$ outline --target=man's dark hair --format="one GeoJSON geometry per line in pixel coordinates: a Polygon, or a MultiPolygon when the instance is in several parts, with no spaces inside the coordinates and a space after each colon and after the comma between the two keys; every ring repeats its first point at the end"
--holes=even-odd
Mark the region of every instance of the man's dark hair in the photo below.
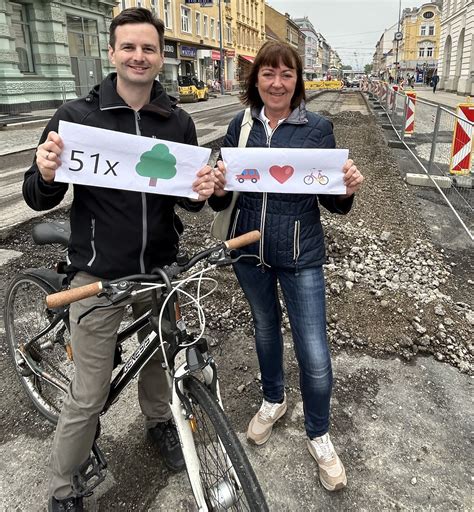
{"type": "Polygon", "coordinates": [[[248,75],[244,79],[241,97],[243,103],[252,108],[260,108],[264,105],[257,88],[258,76],[259,69],[263,66],[277,67],[282,63],[286,66],[296,71],[297,81],[295,89],[290,106],[292,110],[298,107],[302,101],[306,99],[303,77],[303,66],[300,56],[294,48],[285,42],[277,41],[267,41],[260,49],[256,57],[248,75]]]}
{"type": "Polygon", "coordinates": [[[164,33],[165,29],[163,21],[155,16],[150,10],[140,7],[128,8],[122,11],[114,18],[113,17],[110,27],[109,44],[114,50],[115,46],[115,32],[117,27],[126,24],[135,24],[148,23],[154,26],[158,32],[160,51],[162,54],[164,51],[164,33]]]}

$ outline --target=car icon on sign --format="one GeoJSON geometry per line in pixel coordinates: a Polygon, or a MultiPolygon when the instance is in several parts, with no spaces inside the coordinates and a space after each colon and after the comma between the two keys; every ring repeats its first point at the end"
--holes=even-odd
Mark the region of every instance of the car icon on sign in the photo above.
{"type": "Polygon", "coordinates": [[[241,174],[236,175],[235,177],[239,183],[244,183],[244,181],[249,180],[253,183],[257,183],[257,181],[261,178],[257,169],[244,169],[241,174]]]}

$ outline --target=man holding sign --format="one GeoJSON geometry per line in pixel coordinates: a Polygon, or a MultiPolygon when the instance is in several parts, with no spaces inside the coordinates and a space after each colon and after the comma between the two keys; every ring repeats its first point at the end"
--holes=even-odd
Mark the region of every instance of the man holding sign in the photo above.
{"type": "MultiPolygon", "coordinates": [[[[194,124],[189,116],[176,106],[176,100],[169,97],[155,79],[163,64],[164,24],[143,7],[123,10],[112,22],[110,28],[109,57],[116,70],[85,97],[63,105],[49,122],[41,138],[32,167],[25,174],[23,193],[27,204],[35,210],[47,210],[59,204],[65,195],[68,184],[55,182],[56,171],[60,165],[64,143],[57,133],[59,121],[63,121],[197,146],[197,137],[194,124]]],[[[180,233],[183,227],[173,208],[177,204],[191,211],[198,211],[214,190],[214,179],[208,165],[198,171],[192,184],[197,200],[132,191],[74,184],[74,198],[71,209],[71,238],[68,253],[68,271],[72,278],[71,287],[84,285],[101,279],[111,279],[126,275],[149,272],[154,267],[172,263],[177,253],[180,233]]],[[[116,334],[124,313],[124,306],[96,309],[78,324],[78,317],[93,305],[101,304],[102,300],[96,297],[72,304],[70,311],[71,341],[75,364],[75,374],[59,418],[52,450],[49,511],[83,511],[82,494],[71,485],[75,471],[88,459],[96,431],[98,415],[107,397],[114,360],[116,334]]],[[[159,359],[151,359],[142,372],[139,381],[139,399],[149,437],[156,443],[167,466],[174,470],[183,469],[184,463],[176,430],[170,419],[168,387],[159,359]]],[[[116,162],[104,159],[105,167],[100,168],[101,156],[94,153],[99,172],[114,174],[117,170],[116,162]]],[[[83,164],[84,152],[78,151],[73,158],[77,169],[83,164]]],[[[136,316],[148,307],[141,302],[132,305],[136,316]]]]}
{"type": "Polygon", "coordinates": [[[210,203],[215,210],[222,211],[233,205],[227,235],[231,237],[258,228],[262,235],[260,241],[241,250],[244,257],[234,264],[234,270],[251,307],[255,327],[256,347],[261,373],[263,399],[261,407],[249,422],[247,437],[250,442],[260,446],[269,440],[273,426],[287,411],[283,362],[282,316],[278,288],[279,283],[287,307],[299,369],[308,449],[318,466],[320,481],[327,490],[334,491],[344,488],[347,482],[345,469],[329,437],[332,371],[326,333],[325,288],[322,265],[325,261],[324,237],[320,217],[320,204],[333,213],[345,214],[351,209],[354,194],[361,186],[363,177],[353,162],[343,152],[335,150],[335,140],[331,122],[319,115],[306,111],[301,59],[293,47],[280,41],[269,41],[261,47],[246,79],[242,99],[250,109],[237,115],[229,125],[222,152],[224,162],[218,162],[216,192],[210,203]],[[235,195],[238,190],[242,191],[235,202],[235,195]],[[241,135],[247,131],[246,141],[241,135]]]}

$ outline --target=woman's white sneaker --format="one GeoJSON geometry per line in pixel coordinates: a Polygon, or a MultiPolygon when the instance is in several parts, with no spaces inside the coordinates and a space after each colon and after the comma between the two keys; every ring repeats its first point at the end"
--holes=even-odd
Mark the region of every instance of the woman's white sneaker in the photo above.
{"type": "Polygon", "coordinates": [[[251,442],[257,445],[262,445],[268,440],[271,434],[274,423],[284,415],[287,409],[286,394],[282,403],[273,403],[269,402],[264,399],[260,408],[256,415],[252,419],[249,424],[247,434],[247,439],[251,442]]]}
{"type": "Polygon", "coordinates": [[[308,450],[318,464],[319,468],[319,475],[321,483],[326,490],[330,491],[335,491],[344,488],[347,484],[347,479],[344,467],[340,459],[335,450],[328,433],[320,437],[317,437],[311,440],[307,439],[308,450]]]}

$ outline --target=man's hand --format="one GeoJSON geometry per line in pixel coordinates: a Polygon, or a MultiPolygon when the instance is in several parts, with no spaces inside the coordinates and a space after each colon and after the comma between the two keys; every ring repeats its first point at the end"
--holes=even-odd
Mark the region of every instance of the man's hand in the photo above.
{"type": "Polygon", "coordinates": [[[221,160],[217,161],[217,166],[214,170],[214,179],[215,183],[214,196],[221,197],[227,194],[227,191],[223,190],[226,184],[226,170],[223,162],[221,160]]]}
{"type": "Polygon", "coordinates": [[[63,148],[63,142],[59,135],[56,132],[52,131],[48,133],[47,141],[39,145],[36,151],[36,163],[42,177],[45,182],[50,183],[54,181],[56,170],[61,164],[60,158],[63,148]]]}
{"type": "Polygon", "coordinates": [[[345,198],[349,197],[359,190],[364,180],[364,178],[352,160],[348,159],[345,163],[343,167],[344,179],[344,183],[346,187],[346,195],[340,196],[341,198],[345,198]]]}
{"type": "Polygon", "coordinates": [[[215,186],[212,168],[208,164],[201,169],[196,174],[197,178],[194,182],[192,188],[194,192],[198,193],[199,197],[198,197],[197,201],[206,201],[209,197],[213,195],[215,186]]]}

